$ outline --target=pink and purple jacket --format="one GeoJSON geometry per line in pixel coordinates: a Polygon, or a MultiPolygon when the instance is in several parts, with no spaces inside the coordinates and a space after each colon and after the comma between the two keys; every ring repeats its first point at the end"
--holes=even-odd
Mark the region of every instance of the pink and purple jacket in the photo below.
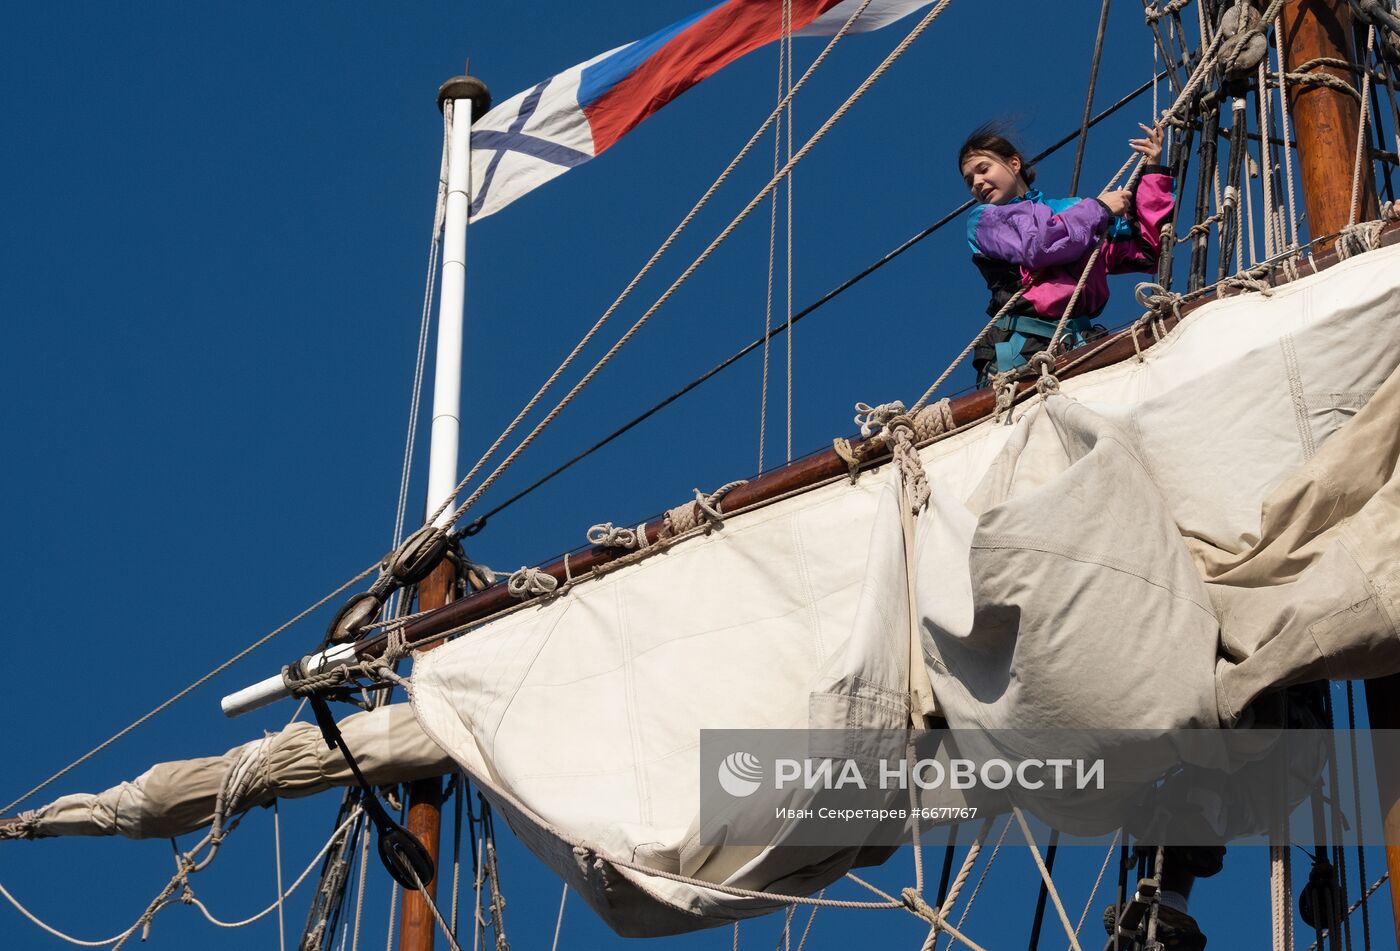
{"type": "Polygon", "coordinates": [[[1096,199],[1047,199],[1036,189],[1004,205],[979,205],[971,211],[968,224],[968,241],[993,295],[987,314],[995,314],[1017,289],[1025,289],[1025,295],[1011,313],[1058,322],[1099,238],[1107,233],[1109,240],[1093,267],[1071,317],[1093,317],[1101,313],[1109,297],[1107,274],[1154,270],[1160,253],[1161,228],[1173,211],[1173,178],[1165,168],[1149,165],[1135,188],[1135,220],[1112,216],[1105,205],[1096,199]]]}

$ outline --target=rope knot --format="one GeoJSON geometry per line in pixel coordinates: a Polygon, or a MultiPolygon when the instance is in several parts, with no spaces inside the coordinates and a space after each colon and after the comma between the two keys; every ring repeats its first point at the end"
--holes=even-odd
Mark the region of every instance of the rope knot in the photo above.
{"type": "Polygon", "coordinates": [[[639,546],[639,539],[638,532],[632,529],[615,527],[611,521],[592,525],[587,532],[587,538],[589,542],[598,547],[632,550],[639,546]]]}
{"type": "Polygon", "coordinates": [[[887,428],[891,420],[905,413],[906,408],[901,400],[877,405],[873,407],[860,401],[855,405],[856,413],[854,421],[860,428],[861,437],[868,438],[887,428]]]}
{"type": "Polygon", "coordinates": [[[1165,317],[1168,313],[1180,319],[1180,307],[1181,295],[1172,292],[1159,284],[1148,282],[1138,283],[1135,289],[1135,296],[1139,304],[1149,311],[1160,317],[1165,317]]]}
{"type": "Polygon", "coordinates": [[[924,919],[937,928],[944,922],[938,910],[932,907],[914,887],[905,887],[901,893],[901,898],[904,905],[907,909],[919,917],[924,919]]]}
{"type": "Polygon", "coordinates": [[[558,587],[558,580],[548,573],[537,567],[523,566],[510,575],[507,584],[508,593],[513,597],[520,599],[553,593],[558,587]]]}

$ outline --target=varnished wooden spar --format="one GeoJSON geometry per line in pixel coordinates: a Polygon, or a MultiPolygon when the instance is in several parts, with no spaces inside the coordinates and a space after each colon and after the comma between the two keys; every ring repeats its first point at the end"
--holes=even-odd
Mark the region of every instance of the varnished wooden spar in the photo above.
{"type": "MultiPolygon", "coordinates": [[[[738,487],[723,498],[723,509],[733,511],[841,476],[847,471],[846,463],[831,449],[795,461],[738,487]]],[[[508,594],[504,583],[473,594],[407,624],[406,638],[413,643],[483,620],[519,602],[508,594]]],[[[1148,330],[1130,328],[1105,341],[1099,341],[1065,355],[1058,362],[1060,379],[1067,379],[1133,358],[1138,348],[1146,352],[1156,341],[1148,330]],[[1138,337],[1135,349],[1133,333],[1138,337]]],[[[563,583],[570,574],[575,578],[628,553],[597,547],[568,556],[567,572],[563,556],[541,569],[563,583]]],[[[994,409],[994,394],[985,388],[951,401],[952,418],[957,426],[965,426],[989,417],[994,409]]],[[[379,636],[357,643],[357,654],[363,658],[378,656],[384,649],[384,637],[379,636]]],[[[1400,244],[1400,224],[1390,223],[1381,232],[1382,245],[1400,244]]],[[[1316,265],[1320,270],[1337,262],[1334,249],[1316,256],[1316,265]]],[[[1181,306],[1183,316],[1215,298],[1206,295],[1181,306]]],[[[1275,287],[1287,282],[1282,270],[1277,268],[1267,278],[1275,287]]],[[[655,538],[662,531],[661,519],[647,523],[648,536],[655,538]]],[[[1163,319],[1168,330],[1177,324],[1175,315],[1163,319]]],[[[878,463],[884,456],[871,456],[870,463],[878,463]]],[[[1302,272],[1309,275],[1313,268],[1303,264],[1302,272]]],[[[1022,393],[1032,385],[1027,382],[1019,388],[1022,393]]]]}

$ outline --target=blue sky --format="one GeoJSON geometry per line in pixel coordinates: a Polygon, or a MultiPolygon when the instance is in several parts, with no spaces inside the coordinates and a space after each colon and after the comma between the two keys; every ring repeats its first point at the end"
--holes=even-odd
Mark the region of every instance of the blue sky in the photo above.
{"type": "MultiPolygon", "coordinates": [[[[500,101],[553,73],[694,12],[699,0],[622,0],[606,5],[502,5],[490,10],[458,4],[29,5],[9,11],[0,46],[0,161],[7,187],[0,241],[0,303],[10,344],[0,352],[6,545],[11,666],[0,700],[0,800],[12,798],[362,569],[390,543],[441,139],[435,91],[467,58],[500,101]]],[[[676,101],[606,153],[471,230],[462,460],[469,464],[607,305],[773,106],[778,54],[762,50],[676,101]]],[[[1099,4],[977,3],[956,2],[796,172],[793,301],[799,308],[964,200],[954,152],[969,128],[992,116],[1013,119],[1031,153],[1078,123],[1099,4]]],[[[793,446],[801,454],[849,432],[852,403],[915,398],[982,324],[986,293],[955,224],[801,324],[795,335],[793,446]]],[[[755,355],[493,521],[470,547],[478,560],[508,570],[578,545],[594,521],[632,522],[757,468],[760,362],[755,355]]],[[[768,233],[768,213],[754,215],[482,502],[492,505],[755,337],[763,329],[768,233]]],[[[168,842],[54,841],[0,847],[0,880],[42,917],[82,939],[123,930],[164,882],[171,866],[168,842]]],[[[41,794],[98,789],[135,775],[155,760],[217,753],[286,722],[289,706],[230,723],[217,710],[219,696],[271,673],[318,641],[324,617],[295,629],[41,794]]],[[[1243,849],[1192,904],[1221,947],[1264,946],[1268,916],[1264,853],[1243,849]]],[[[254,814],[195,888],[221,918],[247,916],[273,898],[271,814],[254,814]]],[[[772,143],[761,146],[617,318],[620,333],[768,178],[772,143]]],[[[502,836],[508,933],[519,948],[548,946],[560,886],[506,834],[502,836]]],[[[798,142],[815,130],[913,22],[847,41],[796,103],[798,142]]],[[[992,948],[1020,946],[1032,915],[1034,870],[1020,849],[1002,858],[969,932],[992,948]]],[[[1114,8],[1097,101],[1107,104],[1153,74],[1152,48],[1135,3],[1114,8]]],[[[240,933],[212,929],[185,907],[157,919],[150,948],[276,947],[275,918],[240,933]]],[[[817,948],[880,934],[882,944],[916,946],[923,929],[907,915],[822,911],[812,940],[817,948]]],[[[330,830],[334,798],[285,804],[281,813],[285,870],[296,875],[330,830]]],[[[1120,164],[1145,103],[1092,134],[1081,191],[1092,193],[1120,164]]],[[[563,948],[622,946],[576,899],[569,902],[563,948]]],[[[1069,905],[1079,908],[1102,854],[1087,849],[1062,852],[1069,905]]],[[[63,948],[0,903],[0,947],[63,948]]],[[[774,349],[767,460],[783,457],[783,346],[774,349]]],[[[387,893],[374,868],[363,940],[383,942],[387,893]]],[[[1072,152],[1042,166],[1041,185],[1063,189],[1072,152]]],[[[665,947],[729,947],[727,931],[662,942],[665,947]]],[[[909,883],[907,853],[873,876],[891,888],[909,883]]],[[[745,925],[743,947],[774,942],[779,921],[745,925]]],[[[287,932],[294,942],[306,906],[301,893],[288,905],[287,932]]],[[[420,513],[424,460],[418,459],[410,513],[420,513]]],[[[1112,316],[1132,320],[1127,277],[1112,316]]],[[[800,41],[799,68],[816,55],[823,41],[800,41]]]]}

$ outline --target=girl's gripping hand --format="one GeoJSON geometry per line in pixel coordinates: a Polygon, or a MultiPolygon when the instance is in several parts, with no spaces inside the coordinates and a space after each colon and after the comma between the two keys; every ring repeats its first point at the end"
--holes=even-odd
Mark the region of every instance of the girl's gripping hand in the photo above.
{"type": "Polygon", "coordinates": [[[1129,143],[1132,150],[1144,156],[1148,164],[1159,164],[1161,155],[1163,140],[1163,131],[1160,126],[1150,127],[1139,123],[1139,127],[1147,134],[1144,138],[1130,140],[1129,143]]]}
{"type": "Polygon", "coordinates": [[[1126,214],[1133,204],[1133,193],[1127,189],[1115,189],[1101,193],[1097,200],[1104,205],[1112,216],[1120,217],[1126,214]]]}

